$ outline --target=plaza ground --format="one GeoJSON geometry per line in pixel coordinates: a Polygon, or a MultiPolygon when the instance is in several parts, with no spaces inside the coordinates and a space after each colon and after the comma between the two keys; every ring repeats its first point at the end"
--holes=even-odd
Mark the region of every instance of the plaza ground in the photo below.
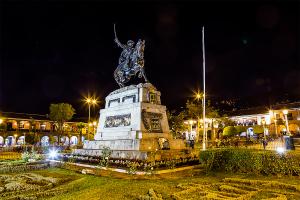
{"type": "MultiPolygon", "coordinates": [[[[44,170],[29,172],[34,175],[40,175],[44,177],[50,177],[63,180],[58,184],[44,191],[40,189],[36,192],[30,191],[23,191],[19,193],[15,190],[9,194],[13,196],[4,195],[0,198],[7,199],[12,199],[15,194],[15,199],[34,199],[38,196],[38,199],[51,199],[56,200],[67,199],[93,200],[132,199],[161,199],[203,199],[204,196],[207,199],[247,199],[251,200],[260,199],[300,199],[300,177],[259,176],[240,174],[215,173],[205,174],[201,168],[173,173],[157,175],[142,176],[125,174],[100,170],[98,176],[82,174],[69,170],[54,168],[44,170]]],[[[13,176],[20,175],[22,178],[27,176],[18,174],[10,174],[13,176]]]]}

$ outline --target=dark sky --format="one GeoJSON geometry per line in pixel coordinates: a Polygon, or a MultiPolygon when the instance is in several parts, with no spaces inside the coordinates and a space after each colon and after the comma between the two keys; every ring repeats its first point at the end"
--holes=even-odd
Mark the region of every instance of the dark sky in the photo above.
{"type": "Polygon", "coordinates": [[[27,2],[13,1],[1,1],[1,27],[0,110],[6,111],[47,114],[50,103],[67,102],[74,106],[79,116],[86,114],[86,110],[82,105],[81,98],[88,93],[95,94],[102,100],[112,91],[118,88],[112,74],[116,67],[121,50],[114,44],[113,23],[117,24],[118,37],[124,44],[129,38],[136,41],[140,38],[146,40],[145,59],[145,68],[148,78],[162,93],[162,103],[171,108],[180,108],[193,91],[202,85],[202,68],[201,27],[205,26],[207,81],[207,97],[213,100],[233,98],[247,105],[254,105],[274,103],[287,98],[300,100],[300,1],[249,1],[245,2],[229,1],[200,1],[183,1],[163,3],[156,1],[133,2],[77,1],[50,1],[46,3],[42,1],[27,2]]]}

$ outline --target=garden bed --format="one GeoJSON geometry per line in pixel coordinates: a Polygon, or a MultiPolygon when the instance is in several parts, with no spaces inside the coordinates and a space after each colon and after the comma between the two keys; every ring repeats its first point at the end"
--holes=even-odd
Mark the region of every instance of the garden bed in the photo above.
{"type": "Polygon", "coordinates": [[[14,161],[8,161],[0,162],[0,174],[7,173],[21,172],[37,170],[49,168],[50,167],[54,165],[49,162],[50,161],[40,161],[30,162],[26,162],[22,160],[18,160],[14,161]]]}
{"type": "Polygon", "coordinates": [[[107,167],[118,169],[127,170],[129,173],[137,171],[151,172],[153,171],[171,169],[180,167],[184,167],[194,165],[198,165],[199,163],[199,158],[197,157],[182,158],[178,159],[174,159],[155,161],[148,161],[128,159],[117,159],[109,158],[106,160],[100,157],[86,156],[81,156],[69,154],[62,154],[59,158],[59,160],[66,162],[73,163],[86,164],[94,166],[107,167]]]}
{"type": "Polygon", "coordinates": [[[137,169],[129,168],[120,168],[102,167],[98,165],[94,165],[79,163],[73,163],[60,161],[52,160],[50,161],[56,166],[61,168],[79,172],[79,173],[97,175],[99,174],[99,170],[111,171],[114,172],[130,174],[142,175],[161,174],[168,173],[172,173],[181,171],[194,169],[195,168],[200,166],[198,165],[188,166],[184,166],[175,168],[165,169],[161,169],[145,171],[138,171],[137,169]]]}

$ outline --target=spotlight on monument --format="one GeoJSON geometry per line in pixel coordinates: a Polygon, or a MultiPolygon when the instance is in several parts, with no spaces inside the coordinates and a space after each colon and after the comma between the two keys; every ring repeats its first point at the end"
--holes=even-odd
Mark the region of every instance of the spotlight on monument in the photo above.
{"type": "Polygon", "coordinates": [[[55,159],[57,156],[57,150],[53,149],[51,150],[50,150],[49,154],[48,154],[50,159],[55,159]]]}
{"type": "Polygon", "coordinates": [[[286,151],[285,150],[283,147],[279,147],[276,149],[277,153],[282,154],[286,151]]]}

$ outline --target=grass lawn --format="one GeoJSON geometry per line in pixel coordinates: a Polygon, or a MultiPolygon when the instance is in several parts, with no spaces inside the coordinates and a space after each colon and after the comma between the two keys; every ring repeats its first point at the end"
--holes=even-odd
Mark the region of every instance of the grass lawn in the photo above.
{"type": "Polygon", "coordinates": [[[40,199],[50,199],[54,200],[69,199],[89,200],[132,199],[154,199],[249,199],[253,200],[258,199],[296,199],[300,200],[300,177],[253,176],[238,174],[213,173],[207,175],[200,170],[202,169],[196,169],[167,174],[143,176],[132,175],[103,171],[99,172],[100,176],[86,175],[63,169],[53,168],[50,169],[25,173],[6,175],[0,175],[0,199],[35,199],[36,195],[40,199]],[[10,184],[8,188],[2,189],[6,187],[5,184],[10,184]],[[16,184],[16,182],[21,180],[21,184],[16,184]],[[22,184],[27,184],[27,186],[23,188],[22,184]],[[38,186],[33,187],[34,183],[38,186]],[[154,189],[149,191],[150,188],[154,189]]]}

